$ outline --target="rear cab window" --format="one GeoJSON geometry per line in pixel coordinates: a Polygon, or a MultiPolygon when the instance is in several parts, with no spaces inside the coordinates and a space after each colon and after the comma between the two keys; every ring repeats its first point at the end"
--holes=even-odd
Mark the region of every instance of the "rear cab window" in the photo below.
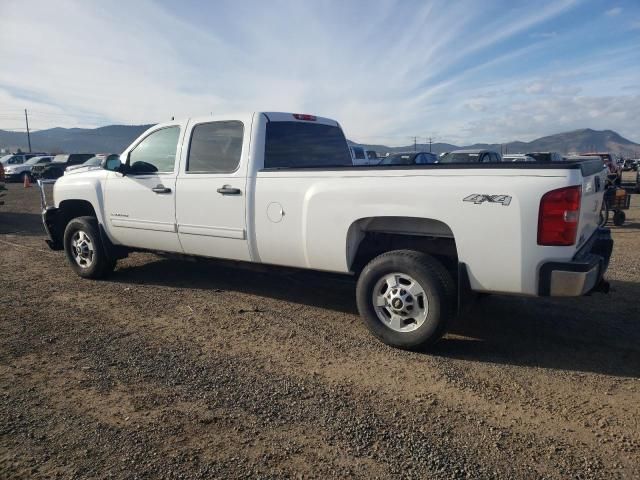
{"type": "Polygon", "coordinates": [[[354,166],[345,137],[339,126],[310,122],[284,121],[269,121],[266,126],[265,152],[264,163],[264,168],[300,168],[323,167],[354,166]]]}

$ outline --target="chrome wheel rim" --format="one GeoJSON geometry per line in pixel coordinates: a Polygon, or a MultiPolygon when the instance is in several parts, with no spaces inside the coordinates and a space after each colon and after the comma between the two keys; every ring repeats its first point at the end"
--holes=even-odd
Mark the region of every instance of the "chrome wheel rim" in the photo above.
{"type": "Polygon", "coordinates": [[[74,259],[81,268],[90,268],[94,259],[94,245],[90,237],[83,231],[79,230],[73,234],[71,241],[71,252],[74,259]]]}
{"type": "Polygon", "coordinates": [[[423,287],[409,275],[402,273],[391,273],[384,276],[377,281],[373,289],[372,298],[375,311],[382,323],[392,330],[400,332],[408,332],[416,330],[425,322],[428,312],[428,300],[423,287]]]}

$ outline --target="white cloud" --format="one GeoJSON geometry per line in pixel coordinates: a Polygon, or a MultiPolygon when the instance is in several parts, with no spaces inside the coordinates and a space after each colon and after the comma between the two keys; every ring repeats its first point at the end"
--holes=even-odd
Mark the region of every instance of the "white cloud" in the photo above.
{"type": "MultiPolygon", "coordinates": [[[[584,68],[584,57],[556,65],[530,61],[537,56],[552,55],[568,32],[529,33],[533,29],[543,29],[547,21],[572,9],[576,0],[527,5],[497,15],[478,2],[367,2],[365,11],[357,2],[314,3],[277,0],[245,6],[234,4],[201,5],[203,21],[182,18],[152,2],[72,2],[26,1],[3,3],[0,54],[4,65],[19,65],[19,69],[0,68],[0,128],[22,127],[22,108],[30,108],[34,129],[56,126],[94,126],[112,123],[136,124],[163,121],[169,118],[248,110],[279,110],[315,113],[338,119],[351,139],[406,145],[408,136],[440,132],[443,140],[464,142],[505,140],[528,131],[546,134],[583,126],[581,117],[558,110],[559,105],[579,104],[580,95],[605,98],[619,82],[620,92],[637,77],[633,51],[626,52],[625,71],[614,62],[624,54],[609,51],[606,60],[615,63],[597,70],[558,76],[560,72],[584,68]],[[550,115],[536,106],[554,107],[554,122],[541,121],[550,115]],[[510,46],[513,38],[529,40],[510,46]],[[535,111],[536,118],[527,118],[526,110],[535,111]]],[[[610,110],[612,122],[625,116],[610,110]]],[[[592,68],[595,57],[590,54],[588,65],[592,68]]],[[[581,113],[603,111],[594,107],[581,113]]],[[[607,127],[617,129],[622,122],[607,127]]]]}
{"type": "Polygon", "coordinates": [[[610,9],[605,12],[606,15],[611,17],[618,16],[621,12],[622,14],[622,8],[620,7],[615,7],[610,9]]]}

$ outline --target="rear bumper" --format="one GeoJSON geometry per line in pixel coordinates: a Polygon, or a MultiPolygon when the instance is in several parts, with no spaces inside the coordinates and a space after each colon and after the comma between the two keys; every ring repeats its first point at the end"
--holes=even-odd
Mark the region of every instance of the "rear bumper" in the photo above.
{"type": "Polygon", "coordinates": [[[599,228],[585,245],[578,252],[570,262],[547,262],[541,266],[539,276],[539,296],[579,296],[587,294],[595,290],[607,291],[608,284],[602,279],[608,267],[613,247],[613,242],[609,229],[599,228]]]}

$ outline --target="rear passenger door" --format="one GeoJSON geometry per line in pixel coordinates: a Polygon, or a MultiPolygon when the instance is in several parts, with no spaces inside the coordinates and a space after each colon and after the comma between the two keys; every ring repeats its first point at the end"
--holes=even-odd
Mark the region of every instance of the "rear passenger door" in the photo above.
{"type": "Polygon", "coordinates": [[[182,165],[177,179],[176,214],[179,239],[186,254],[249,261],[250,257],[247,238],[246,221],[246,192],[249,145],[252,115],[232,120],[213,117],[203,120],[193,120],[189,123],[186,134],[182,165]]]}

